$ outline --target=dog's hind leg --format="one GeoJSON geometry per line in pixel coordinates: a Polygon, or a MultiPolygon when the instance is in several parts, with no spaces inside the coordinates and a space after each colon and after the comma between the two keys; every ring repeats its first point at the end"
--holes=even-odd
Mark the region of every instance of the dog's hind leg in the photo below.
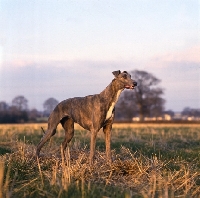
{"type": "Polygon", "coordinates": [[[43,137],[37,146],[36,155],[39,156],[40,151],[44,144],[56,133],[56,129],[50,130],[49,128],[45,133],[43,137]]]}
{"type": "Polygon", "coordinates": [[[36,152],[36,156],[38,157],[40,153],[41,148],[42,148],[47,141],[56,133],[56,129],[59,122],[58,120],[56,123],[56,116],[53,114],[52,113],[48,122],[48,128],[41,140],[37,146],[36,152]],[[53,119],[55,116],[55,120],[53,119]]]}
{"type": "Polygon", "coordinates": [[[64,117],[60,122],[65,131],[65,138],[62,144],[62,148],[64,152],[66,148],[68,143],[70,142],[74,135],[74,122],[72,118],[68,117],[64,117]]]}

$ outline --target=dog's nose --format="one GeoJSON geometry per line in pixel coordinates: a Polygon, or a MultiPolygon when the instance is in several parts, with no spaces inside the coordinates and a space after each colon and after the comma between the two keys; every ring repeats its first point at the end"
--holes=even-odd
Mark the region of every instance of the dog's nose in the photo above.
{"type": "Polygon", "coordinates": [[[133,82],[133,85],[136,86],[137,86],[137,82],[133,82]]]}

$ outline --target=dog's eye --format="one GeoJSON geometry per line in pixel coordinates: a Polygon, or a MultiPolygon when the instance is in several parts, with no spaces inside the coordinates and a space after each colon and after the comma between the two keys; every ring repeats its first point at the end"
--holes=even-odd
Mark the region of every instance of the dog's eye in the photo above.
{"type": "Polygon", "coordinates": [[[121,76],[125,79],[127,79],[127,75],[125,75],[121,76]]]}

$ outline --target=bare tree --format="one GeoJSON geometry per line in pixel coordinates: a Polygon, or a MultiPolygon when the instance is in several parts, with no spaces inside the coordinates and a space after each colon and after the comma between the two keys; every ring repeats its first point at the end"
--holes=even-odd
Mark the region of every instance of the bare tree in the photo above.
{"type": "Polygon", "coordinates": [[[43,105],[44,109],[44,111],[45,115],[49,115],[53,110],[58,103],[58,101],[54,98],[50,98],[46,100],[43,105]]]}
{"type": "Polygon", "coordinates": [[[8,110],[9,106],[6,102],[2,101],[0,103],[0,111],[4,111],[8,110]]]}
{"type": "Polygon", "coordinates": [[[128,90],[127,92],[125,89],[124,91],[121,95],[119,99],[117,104],[116,105],[116,115],[115,113],[116,120],[123,120],[130,121],[132,118],[133,117],[137,116],[138,109],[136,104],[134,100],[133,99],[133,93],[127,93],[132,91],[128,90]]]}
{"type": "Polygon", "coordinates": [[[162,113],[164,109],[164,104],[165,100],[161,97],[163,93],[163,89],[157,86],[160,82],[159,78],[158,80],[154,75],[145,71],[144,71],[135,70],[129,73],[132,75],[132,79],[134,79],[138,84],[138,86],[131,92],[126,92],[122,93],[122,97],[121,97],[117,106],[117,108],[122,109],[126,112],[125,116],[132,116],[138,115],[140,119],[140,121],[143,121],[145,116],[156,117],[160,116],[162,113]],[[121,107],[123,103],[124,107],[121,107]]]}
{"type": "Polygon", "coordinates": [[[22,111],[26,111],[28,108],[28,100],[23,96],[19,96],[15,97],[12,101],[12,106],[16,107],[17,110],[22,111]]]}

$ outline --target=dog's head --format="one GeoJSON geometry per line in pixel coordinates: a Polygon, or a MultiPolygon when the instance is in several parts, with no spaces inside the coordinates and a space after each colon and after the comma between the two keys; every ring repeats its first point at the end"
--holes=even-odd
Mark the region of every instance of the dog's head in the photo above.
{"type": "Polygon", "coordinates": [[[122,88],[130,89],[134,89],[137,85],[137,82],[132,79],[131,80],[131,75],[126,71],[121,72],[119,69],[118,71],[114,71],[112,72],[115,77],[115,78],[120,84],[122,88]]]}

